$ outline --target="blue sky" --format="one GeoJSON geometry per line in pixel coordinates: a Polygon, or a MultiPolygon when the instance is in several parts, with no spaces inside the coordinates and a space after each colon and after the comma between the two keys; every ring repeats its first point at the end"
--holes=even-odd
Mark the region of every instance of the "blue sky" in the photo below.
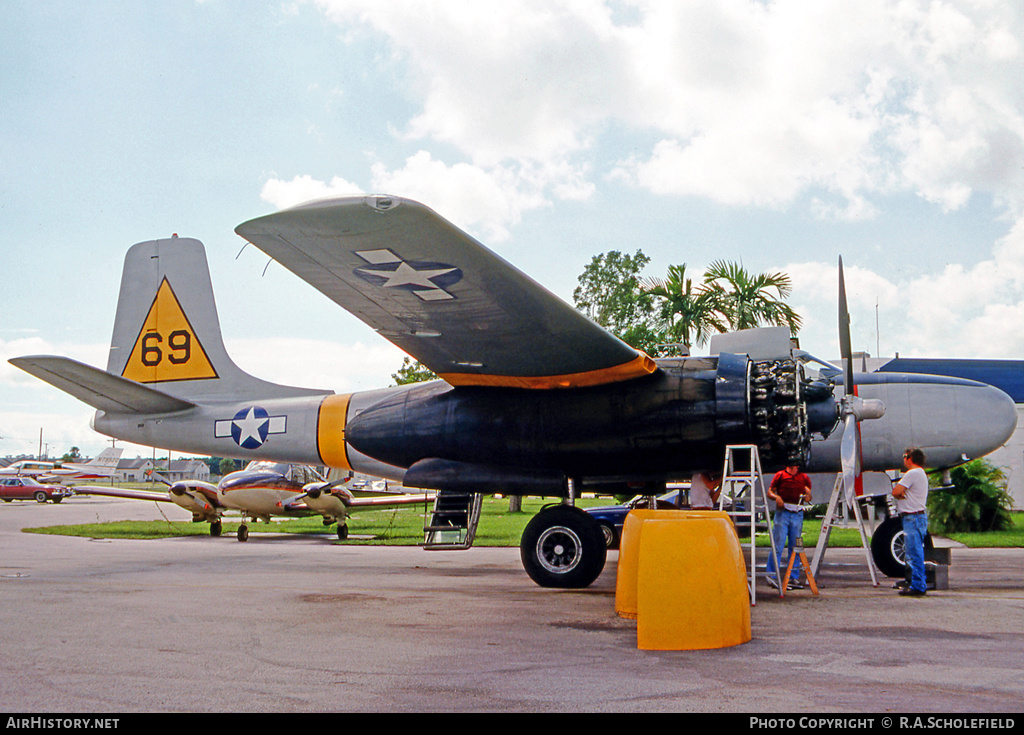
{"type": "Polygon", "coordinates": [[[178,233],[205,242],[227,347],[241,366],[267,379],[344,391],[385,386],[402,359],[397,350],[278,266],[232,233],[237,223],[318,196],[376,191],[422,200],[568,301],[582,267],[598,252],[641,249],[652,258],[649,276],[681,262],[697,274],[716,257],[742,261],[751,270],[785,269],[795,280],[793,303],[804,316],[803,346],[827,358],[836,356],[835,263],[841,253],[847,266],[856,349],[888,355],[1024,357],[1024,12],[1016,2],[937,0],[831,2],[716,0],[676,2],[255,2],[227,0],[149,2],[10,0],[0,4],[0,234],[5,280],[0,310],[0,456],[37,450],[39,432],[58,455],[74,444],[93,455],[107,443],[87,427],[90,409],[5,363],[8,356],[59,353],[104,366],[124,253],[132,243],[178,233]]]}

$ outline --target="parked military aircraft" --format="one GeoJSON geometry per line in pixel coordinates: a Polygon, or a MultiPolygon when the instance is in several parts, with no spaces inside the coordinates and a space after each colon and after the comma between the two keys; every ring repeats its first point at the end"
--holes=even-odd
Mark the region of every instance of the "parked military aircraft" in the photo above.
{"type": "MultiPolygon", "coordinates": [[[[10,362],[95,407],[94,429],[128,441],[182,451],[339,467],[438,491],[550,496],[569,500],[537,513],[520,541],[524,568],[539,585],[567,587],[589,586],[605,566],[605,541],[595,521],[570,502],[584,488],[618,492],[634,482],[647,482],[651,492],[698,469],[720,467],[726,444],[757,444],[764,469],[816,460],[811,437],[830,435],[841,419],[846,430],[881,410],[846,390],[836,397],[832,378],[807,376],[785,340],[762,340],[758,330],[727,337],[717,355],[654,360],[619,340],[422,204],[394,197],[363,196],[310,203],[245,222],[235,231],[441,376],[437,381],[342,395],[269,383],[245,373],[232,362],[223,345],[203,244],[178,237],[135,244],[126,256],[107,370],[57,356],[27,356],[10,362]]],[[[904,444],[959,448],[968,437],[983,437],[968,450],[978,456],[1003,444],[1017,418],[1010,398],[982,384],[888,374],[886,399],[909,423],[893,425],[893,444],[879,444],[871,462],[887,468],[899,466],[904,444]],[[913,420],[924,403],[931,412],[927,427],[913,420]]]]}
{"type": "Polygon", "coordinates": [[[346,487],[355,481],[351,475],[341,482],[328,482],[311,467],[272,461],[256,460],[248,463],[244,469],[225,475],[217,485],[197,480],[186,480],[173,483],[163,480],[169,487],[166,494],[132,489],[86,485],[74,488],[76,493],[174,503],[193,514],[193,520],[209,522],[211,536],[220,536],[222,527],[222,514],[226,511],[239,511],[244,518],[237,531],[238,541],[248,541],[248,527],[244,519],[270,521],[273,516],[301,517],[321,514],[325,527],[337,523],[337,537],[344,540],[348,535],[347,518],[351,511],[360,508],[384,508],[426,503],[434,497],[430,494],[392,494],[357,497],[346,487]]]}
{"type": "Polygon", "coordinates": [[[62,482],[70,480],[99,479],[113,476],[123,450],[111,447],[104,450],[95,458],[83,463],[64,462],[58,467],[56,463],[31,460],[19,460],[4,468],[0,468],[0,476],[30,476],[46,482],[62,482]]]}

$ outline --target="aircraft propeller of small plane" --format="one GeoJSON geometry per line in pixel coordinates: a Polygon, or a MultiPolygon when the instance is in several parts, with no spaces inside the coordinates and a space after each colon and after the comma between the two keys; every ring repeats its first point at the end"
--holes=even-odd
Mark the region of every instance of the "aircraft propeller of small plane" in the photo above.
{"type": "Polygon", "coordinates": [[[173,503],[193,513],[193,520],[209,522],[211,536],[221,536],[223,512],[238,511],[243,519],[237,530],[238,541],[248,541],[249,533],[245,519],[269,521],[275,516],[298,517],[321,515],[325,526],[336,524],[338,539],[348,538],[347,518],[353,510],[373,508],[377,509],[426,503],[434,497],[430,493],[392,493],[358,497],[349,489],[355,479],[350,473],[344,478],[328,482],[312,467],[271,461],[257,460],[248,463],[244,469],[225,475],[216,485],[198,480],[170,481],[155,472],[151,478],[168,486],[167,494],[149,491],[91,485],[75,486],[75,493],[173,503]]]}
{"type": "Polygon", "coordinates": [[[523,563],[532,580],[545,587],[587,587],[605,566],[606,548],[598,523],[571,502],[582,491],[618,493],[643,482],[652,494],[695,471],[721,468],[726,445],[754,444],[766,471],[795,463],[815,472],[838,472],[859,432],[862,470],[897,469],[905,445],[922,446],[934,467],[951,466],[997,449],[1017,425],[1013,400],[992,386],[958,379],[886,373],[858,374],[856,401],[850,370],[841,389],[833,373],[809,374],[792,349],[785,327],[722,335],[710,355],[655,360],[618,339],[421,203],[390,196],[360,196],[313,202],[239,224],[235,231],[437,374],[440,380],[349,394],[271,384],[236,367],[224,348],[204,248],[198,240],[176,237],[139,243],[128,250],[106,371],[56,356],[25,356],[9,361],[98,409],[91,424],[99,432],[131,442],[187,452],[342,468],[444,493],[494,493],[546,496],[563,501],[541,511],[529,522],[520,544],[523,563]]]}

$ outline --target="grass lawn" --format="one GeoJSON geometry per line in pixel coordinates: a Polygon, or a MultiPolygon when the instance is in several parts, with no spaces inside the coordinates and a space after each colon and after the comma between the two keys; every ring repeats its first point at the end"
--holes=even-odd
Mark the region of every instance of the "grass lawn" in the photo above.
{"type": "MultiPolygon", "coordinates": [[[[418,545],[422,543],[424,522],[422,506],[360,511],[353,515],[348,522],[351,536],[372,536],[368,539],[352,538],[341,543],[352,545],[418,545]]],[[[150,539],[209,534],[209,524],[183,521],[124,521],[107,523],[25,528],[25,532],[79,536],[93,538],[150,539]]],[[[536,512],[554,499],[523,498],[523,513],[509,513],[507,500],[485,496],[475,546],[512,547],[518,546],[523,529],[536,512]]],[[[993,547],[1024,547],[1024,512],[1015,512],[1013,516],[1014,530],[1002,532],[954,534],[949,537],[972,548],[993,547]]],[[[268,524],[249,524],[250,534],[264,532],[280,533],[335,534],[334,527],[325,527],[319,517],[283,520],[268,524]]],[[[859,532],[854,528],[834,528],[830,538],[830,547],[856,547],[860,545],[859,532]]],[[[809,518],[804,524],[804,545],[809,548],[816,546],[821,521],[809,518]]],[[[577,504],[581,507],[613,504],[609,498],[580,499],[577,504]]],[[[228,516],[223,523],[223,536],[234,536],[239,523],[228,516]]],[[[768,545],[767,537],[761,536],[758,540],[759,545],[768,545]]]]}

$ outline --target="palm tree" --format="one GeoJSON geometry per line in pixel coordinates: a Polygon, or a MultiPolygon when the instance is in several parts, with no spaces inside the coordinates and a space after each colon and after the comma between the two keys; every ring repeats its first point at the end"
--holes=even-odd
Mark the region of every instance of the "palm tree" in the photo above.
{"type": "Polygon", "coordinates": [[[789,326],[791,334],[795,335],[801,324],[800,316],[784,300],[792,291],[791,281],[787,274],[780,272],[751,274],[740,264],[720,260],[711,264],[705,274],[704,286],[714,304],[714,309],[723,316],[731,330],[750,329],[765,323],[777,326],[789,326]]]}
{"type": "Polygon", "coordinates": [[[667,279],[647,278],[642,283],[643,291],[659,300],[660,316],[666,327],[666,336],[673,341],[683,344],[688,349],[695,343],[699,345],[704,343],[714,331],[723,332],[726,328],[714,310],[715,304],[708,289],[702,286],[694,287],[692,280],[686,276],[686,264],[669,266],[667,279]]]}

